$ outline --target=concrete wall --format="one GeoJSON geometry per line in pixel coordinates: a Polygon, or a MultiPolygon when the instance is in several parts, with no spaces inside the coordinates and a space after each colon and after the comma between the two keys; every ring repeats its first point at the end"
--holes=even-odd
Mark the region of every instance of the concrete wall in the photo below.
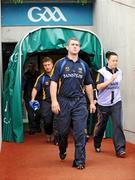
{"type": "Polygon", "coordinates": [[[95,31],[99,36],[102,40],[104,49],[105,51],[109,50],[116,51],[119,55],[119,67],[122,69],[123,73],[123,80],[121,88],[123,101],[123,109],[124,117],[123,115],[125,134],[128,142],[135,143],[135,113],[134,115],[135,107],[135,44],[134,46],[135,40],[135,1],[131,0],[97,0],[95,1],[94,10],[94,23],[95,31]]]}
{"type": "MultiPolygon", "coordinates": [[[[17,42],[21,40],[28,32],[33,30],[39,27],[35,26],[25,26],[27,27],[23,26],[24,27],[19,26],[21,27],[2,27],[2,42],[17,42]]],[[[87,29],[93,31],[93,27],[91,26],[77,26],[75,27],[80,28],[87,29]]],[[[70,27],[69,25],[68,27],[70,27]]]]}

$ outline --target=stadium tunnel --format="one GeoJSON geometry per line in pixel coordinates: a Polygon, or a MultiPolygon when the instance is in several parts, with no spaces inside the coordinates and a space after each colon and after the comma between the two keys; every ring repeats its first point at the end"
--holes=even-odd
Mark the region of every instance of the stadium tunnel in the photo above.
{"type": "Polygon", "coordinates": [[[88,30],[78,28],[66,27],[56,27],[50,26],[52,27],[41,27],[30,32],[19,42],[17,44],[9,60],[8,67],[5,73],[3,93],[3,101],[2,108],[3,120],[2,135],[3,141],[16,142],[23,142],[24,140],[23,118],[22,103],[22,85],[21,87],[22,79],[22,75],[26,66],[31,59],[36,62],[38,69],[41,69],[41,61],[44,56],[48,56],[52,58],[55,62],[59,59],[67,54],[66,48],[66,44],[69,38],[75,37],[79,39],[81,44],[81,49],[79,55],[79,57],[83,59],[89,65],[91,74],[92,74],[94,80],[97,70],[105,64],[105,60],[103,57],[103,49],[102,44],[100,40],[96,34],[88,30]]]}

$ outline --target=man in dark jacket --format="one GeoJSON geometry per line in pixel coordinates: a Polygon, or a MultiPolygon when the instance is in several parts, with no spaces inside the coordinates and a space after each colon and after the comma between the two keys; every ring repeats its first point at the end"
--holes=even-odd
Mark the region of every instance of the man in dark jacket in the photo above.
{"type": "MultiPolygon", "coordinates": [[[[25,102],[26,109],[28,113],[29,132],[30,135],[32,135],[36,133],[37,132],[41,132],[40,123],[40,112],[38,111],[34,112],[34,110],[30,107],[29,102],[31,99],[31,93],[34,86],[36,80],[39,75],[39,73],[36,69],[36,65],[34,63],[30,63],[28,66],[28,70],[24,73],[22,85],[23,94],[23,98],[25,102]]],[[[37,100],[39,100],[39,98],[37,95],[37,100]]]]}

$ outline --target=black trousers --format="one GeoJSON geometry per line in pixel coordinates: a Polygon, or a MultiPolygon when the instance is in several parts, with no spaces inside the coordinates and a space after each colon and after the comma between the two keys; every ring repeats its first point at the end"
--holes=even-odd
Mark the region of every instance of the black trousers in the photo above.
{"type": "Polygon", "coordinates": [[[108,107],[97,105],[98,117],[98,121],[95,128],[94,135],[94,146],[98,148],[101,146],[102,138],[103,138],[107,123],[109,116],[111,117],[112,127],[113,142],[114,144],[116,154],[118,154],[120,151],[125,150],[125,146],[126,142],[125,137],[123,132],[122,123],[122,102],[120,101],[115,104],[116,105],[110,106],[106,106],[108,107]]]}
{"type": "Polygon", "coordinates": [[[41,113],[42,118],[44,125],[44,130],[47,135],[51,135],[53,132],[53,122],[54,114],[52,113],[51,106],[51,102],[43,101],[42,100],[41,113]]]}
{"type": "Polygon", "coordinates": [[[59,97],[58,102],[59,100],[60,108],[60,112],[56,117],[57,126],[59,138],[59,149],[61,153],[67,152],[66,151],[66,150],[68,143],[68,135],[71,124],[72,122],[73,133],[75,145],[75,160],[77,165],[80,164],[85,163],[85,153],[86,137],[85,130],[87,126],[87,121],[88,113],[86,99],[85,97],[77,98],[69,98],[59,97]]]}

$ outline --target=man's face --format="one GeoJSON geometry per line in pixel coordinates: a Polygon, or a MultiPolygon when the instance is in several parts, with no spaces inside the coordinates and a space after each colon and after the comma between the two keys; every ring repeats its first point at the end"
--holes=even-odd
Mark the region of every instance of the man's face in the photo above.
{"type": "Polygon", "coordinates": [[[29,64],[29,69],[31,73],[34,73],[36,69],[36,68],[35,64],[31,64],[33,63],[29,64]]]}
{"type": "Polygon", "coordinates": [[[50,73],[51,72],[53,67],[53,63],[50,61],[46,62],[44,62],[43,65],[43,67],[46,73],[50,73]]]}
{"type": "Polygon", "coordinates": [[[68,45],[67,48],[69,54],[73,55],[77,55],[79,53],[80,49],[80,43],[78,41],[74,40],[70,40],[68,45]]]}

